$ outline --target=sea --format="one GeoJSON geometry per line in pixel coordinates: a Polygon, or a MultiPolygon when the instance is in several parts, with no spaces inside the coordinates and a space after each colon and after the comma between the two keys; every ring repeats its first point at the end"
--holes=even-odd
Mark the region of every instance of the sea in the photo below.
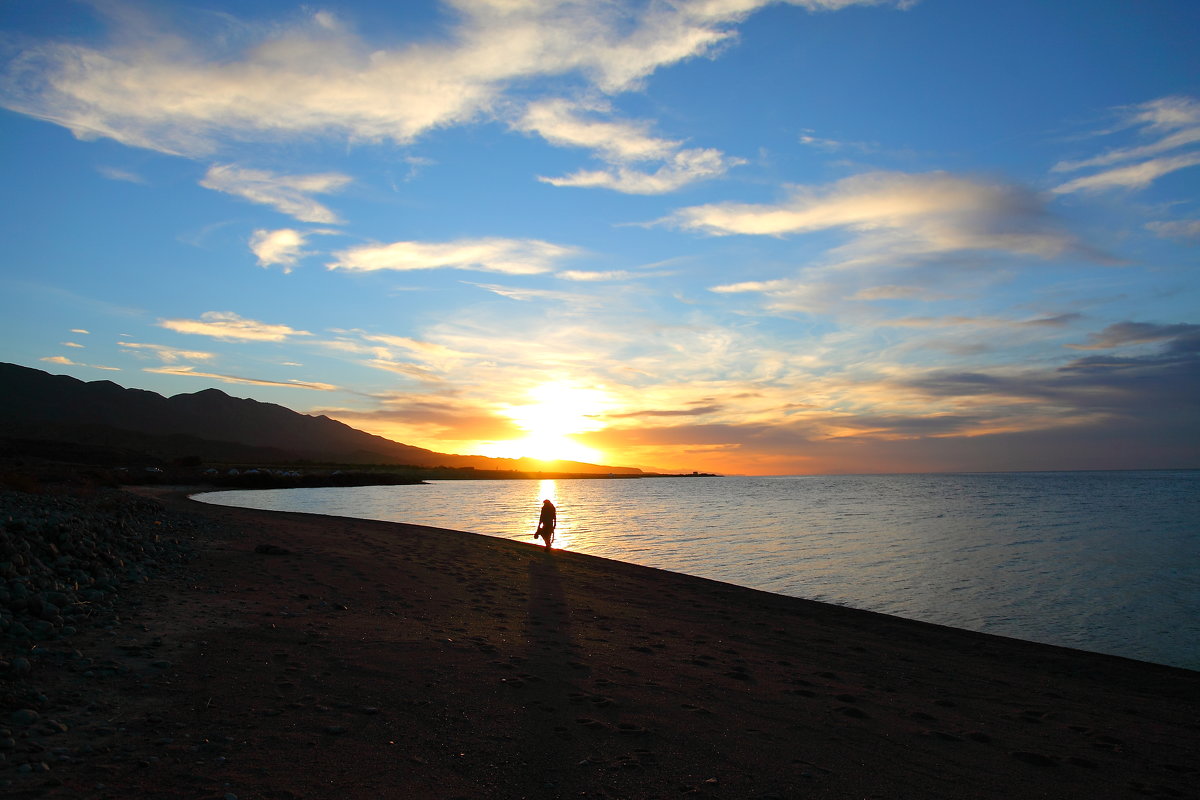
{"type": "Polygon", "coordinates": [[[433,481],[422,485],[214,492],[196,496],[208,503],[422,524],[536,543],[532,536],[543,499],[550,499],[559,508],[556,547],[778,593],[960,628],[1200,670],[1200,470],[949,474],[433,481]]]}

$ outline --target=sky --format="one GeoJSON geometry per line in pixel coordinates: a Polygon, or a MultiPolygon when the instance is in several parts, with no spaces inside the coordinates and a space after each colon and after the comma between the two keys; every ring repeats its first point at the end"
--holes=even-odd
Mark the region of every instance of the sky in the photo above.
{"type": "Polygon", "coordinates": [[[441,452],[568,459],[663,470],[780,474],[1200,467],[1200,47],[1200,4],[1189,0],[1010,0],[1003,2],[848,0],[477,0],[299,3],[270,0],[167,2],[4,0],[0,11],[0,361],[172,395],[214,387],[441,452]]]}

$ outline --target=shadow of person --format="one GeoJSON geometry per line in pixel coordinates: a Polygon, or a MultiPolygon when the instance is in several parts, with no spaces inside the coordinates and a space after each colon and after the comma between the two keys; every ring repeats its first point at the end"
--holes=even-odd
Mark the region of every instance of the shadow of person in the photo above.
{"type": "Polygon", "coordinates": [[[528,755],[530,765],[541,778],[543,796],[557,796],[566,766],[576,762],[565,758],[566,751],[559,747],[544,747],[546,740],[567,739],[571,720],[570,695],[577,690],[576,679],[586,674],[586,667],[576,659],[577,651],[571,632],[571,613],[554,551],[542,549],[528,561],[529,598],[524,630],[526,644],[524,737],[531,745],[528,755]]]}

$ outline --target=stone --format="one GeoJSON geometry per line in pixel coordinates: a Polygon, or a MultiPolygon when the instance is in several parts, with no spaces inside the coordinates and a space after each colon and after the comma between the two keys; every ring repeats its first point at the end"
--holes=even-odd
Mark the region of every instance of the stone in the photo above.
{"type": "Polygon", "coordinates": [[[11,713],[9,719],[12,724],[20,727],[28,726],[38,721],[40,715],[36,710],[25,708],[27,709],[19,709],[11,713]]]}

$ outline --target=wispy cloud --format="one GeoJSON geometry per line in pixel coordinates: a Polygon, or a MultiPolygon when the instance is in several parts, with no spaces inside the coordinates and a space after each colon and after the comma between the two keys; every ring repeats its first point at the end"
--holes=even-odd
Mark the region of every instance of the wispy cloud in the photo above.
{"type": "Polygon", "coordinates": [[[1145,188],[1162,176],[1200,164],[1200,101],[1188,96],[1171,96],[1132,106],[1117,109],[1118,124],[1100,134],[1105,135],[1132,128],[1143,138],[1153,138],[1149,142],[1132,146],[1112,148],[1097,156],[1060,162],[1053,167],[1054,172],[1071,172],[1097,167],[1110,167],[1102,171],[1066,182],[1052,189],[1057,195],[1082,191],[1099,191],[1116,188],[1133,189],[1145,188]],[[1185,151],[1174,155],[1165,155],[1180,150],[1185,151]]]}
{"type": "Polygon", "coordinates": [[[1164,324],[1124,321],[1107,326],[1101,332],[1090,334],[1088,344],[1068,345],[1074,349],[1088,350],[1111,349],[1126,346],[1175,341],[1181,339],[1200,342],[1200,325],[1183,323],[1173,324],[1164,324]]]}
{"type": "Polygon", "coordinates": [[[1132,189],[1143,189],[1162,176],[1193,166],[1200,165],[1200,153],[1193,153],[1147,160],[1134,164],[1115,168],[1091,175],[1078,178],[1055,187],[1052,191],[1057,194],[1066,194],[1081,191],[1100,191],[1117,188],[1132,189]]]}
{"type": "MultiPolygon", "coordinates": [[[[491,113],[510,85],[534,77],[577,75],[593,88],[609,95],[638,87],[640,82],[659,68],[713,52],[736,35],[730,27],[770,0],[706,0],[705,2],[624,6],[602,2],[509,2],[505,0],[457,0],[448,4],[457,13],[444,38],[384,43],[364,40],[332,12],[312,11],[298,22],[256,26],[216,16],[191,36],[164,31],[161,20],[132,22],[134,14],[109,13],[120,34],[102,48],[62,41],[26,49],[7,64],[0,100],[7,107],[69,128],[80,138],[108,137],[129,145],[200,157],[221,150],[221,140],[273,140],[299,134],[336,133],[355,140],[407,142],[432,128],[463,123],[491,113]],[[230,30],[212,29],[213,19],[226,19],[230,30]],[[242,50],[231,49],[230,42],[249,42],[242,50]]],[[[811,10],[832,10],[855,4],[878,4],[878,0],[802,0],[794,3],[811,10]]]]}
{"type": "Polygon", "coordinates": [[[1049,316],[1040,316],[1027,319],[1009,319],[1001,317],[956,315],[936,316],[908,316],[878,321],[874,324],[885,327],[935,328],[972,327],[993,330],[1005,328],[1015,329],[1024,328],[1061,328],[1082,319],[1082,315],[1074,313],[1065,313],[1049,316]]]}
{"type": "Polygon", "coordinates": [[[469,357],[436,344],[399,337],[366,334],[361,331],[344,331],[340,338],[315,343],[320,346],[338,353],[352,354],[359,365],[404,376],[426,384],[442,383],[456,364],[469,357]]]}
{"type": "Polygon", "coordinates": [[[1190,220],[1166,221],[1157,221],[1148,223],[1145,227],[1157,235],[1166,238],[1200,239],[1200,219],[1192,219],[1190,220]]]}
{"type": "Polygon", "coordinates": [[[494,272],[518,275],[550,272],[558,262],[577,253],[577,249],[544,241],[528,239],[484,238],[437,242],[402,241],[384,245],[367,245],[348,249],[333,254],[337,260],[328,264],[329,268],[356,271],[396,270],[404,271],[447,268],[494,272]]]}
{"type": "Polygon", "coordinates": [[[564,177],[538,177],[541,181],[557,186],[592,187],[607,188],[630,194],[659,194],[672,191],[696,181],[720,176],[734,166],[745,163],[743,159],[731,158],[713,148],[686,148],[683,142],[652,136],[649,123],[598,118],[596,114],[611,114],[611,107],[605,102],[580,103],[559,98],[530,103],[517,125],[520,130],[537,133],[553,145],[590,149],[609,166],[600,170],[582,170],[564,177]],[[634,164],[661,164],[652,171],[635,168],[634,164]]]}
{"type": "Polygon", "coordinates": [[[501,297],[522,302],[531,302],[552,303],[559,307],[566,305],[577,307],[596,303],[598,299],[589,295],[542,288],[507,286],[497,284],[469,283],[473,286],[501,297]]]}
{"type": "Polygon", "coordinates": [[[704,405],[699,407],[689,408],[661,409],[643,409],[621,413],[609,414],[610,419],[640,419],[658,417],[692,417],[705,416],[720,411],[722,407],[718,405],[704,405]]]}
{"type": "Polygon", "coordinates": [[[187,350],[157,344],[121,341],[117,343],[119,347],[125,348],[140,353],[149,354],[168,364],[175,363],[179,361],[209,361],[216,357],[212,352],[187,350]]]}
{"type": "Polygon", "coordinates": [[[384,356],[377,356],[365,359],[359,363],[372,368],[382,370],[414,379],[421,382],[440,383],[444,377],[437,372],[417,363],[410,361],[404,361],[384,356]]]}
{"type": "MultiPolygon", "coordinates": [[[[1113,342],[1150,337],[1160,347],[1132,358],[1107,355],[1077,359],[1066,364],[992,365],[960,370],[883,362],[855,367],[844,362],[839,370],[807,369],[795,361],[770,380],[740,386],[756,390],[753,397],[733,397],[734,387],[693,380],[673,397],[665,383],[655,384],[644,398],[609,416],[613,425],[586,438],[585,444],[639,454],[649,465],[707,458],[729,470],[778,470],[773,461],[798,468],[797,454],[810,457],[821,470],[844,471],[868,459],[875,469],[909,471],[916,469],[970,469],[986,453],[987,463],[1009,469],[1031,469],[1045,463],[1047,446],[1079,454],[1078,466],[1122,463],[1113,451],[1133,435],[1162,443],[1161,449],[1187,461],[1188,447],[1168,444],[1172,435],[1192,442],[1197,432],[1195,398],[1200,390],[1200,326],[1148,325],[1139,331],[1109,329],[1096,338],[1113,342]],[[699,394],[706,396],[697,407],[678,401],[699,394]]],[[[1049,317],[1018,322],[1032,327],[1049,317]]]]}
{"type": "Polygon", "coordinates": [[[263,341],[280,342],[296,336],[312,336],[309,332],[295,329],[281,324],[271,324],[243,318],[233,312],[210,311],[202,314],[199,320],[183,319],[164,319],[158,323],[161,327],[181,333],[203,335],[225,341],[263,341]]]}
{"type": "Polygon", "coordinates": [[[1031,192],[1016,186],[984,182],[943,172],[919,174],[876,172],[850,177],[821,188],[795,187],[785,201],[773,204],[719,203],[680,209],[661,222],[681,228],[718,235],[736,234],[781,236],[841,228],[866,236],[905,240],[928,252],[964,250],[995,250],[1043,256],[1056,256],[1074,245],[1074,239],[1059,229],[1041,201],[1031,192]]]}
{"type": "Polygon", "coordinates": [[[697,181],[717,177],[723,174],[732,166],[743,162],[737,159],[729,159],[718,150],[710,149],[686,149],[672,154],[665,164],[651,173],[624,166],[620,166],[599,170],[582,170],[560,178],[540,177],[541,181],[558,187],[605,188],[628,194],[652,195],[671,192],[697,181]]]}
{"type": "Polygon", "coordinates": [[[438,343],[399,336],[366,332],[361,330],[335,331],[334,332],[353,335],[370,344],[399,349],[418,356],[423,360],[435,362],[448,367],[455,364],[467,355],[438,343]]]}
{"type": "Polygon", "coordinates": [[[815,131],[806,128],[797,139],[803,145],[827,152],[837,152],[845,150],[852,150],[862,152],[870,152],[879,149],[879,145],[875,143],[864,142],[844,141],[815,136],[815,131]]]}
{"type": "Polygon", "coordinates": [[[232,165],[212,165],[200,183],[203,187],[241,197],[254,203],[270,206],[280,212],[305,222],[326,223],[337,223],[341,221],[334,212],[312,198],[312,194],[325,194],[337,191],[351,181],[351,177],[338,173],[327,173],[300,175],[280,175],[264,170],[250,169],[232,165]]]}
{"type": "Polygon", "coordinates": [[[968,371],[930,370],[923,375],[904,378],[897,382],[935,399],[942,398],[965,408],[990,408],[993,416],[1011,416],[1014,425],[1023,420],[1026,426],[1037,424],[1039,416],[1048,422],[1070,418],[1089,423],[1107,421],[1110,425],[1114,419],[1151,420],[1161,414],[1163,419],[1179,420],[1178,412],[1187,408],[1194,417],[1196,391],[1200,389],[1200,326],[1188,325],[1167,336],[1161,330],[1146,337],[1115,325],[1095,337],[1095,350],[1127,344],[1157,342],[1166,345],[1157,351],[1137,356],[1089,356],[1051,369],[1015,368],[968,371]],[[1041,406],[1043,413],[1031,415],[1022,411],[1041,406]]]}
{"type": "Polygon", "coordinates": [[[582,282],[600,282],[623,281],[651,276],[653,274],[666,274],[664,273],[642,273],[625,270],[592,271],[582,270],[564,270],[556,273],[556,277],[569,281],[582,282]]]}
{"type": "Polygon", "coordinates": [[[814,258],[810,256],[794,275],[738,281],[709,287],[718,294],[755,293],[766,295],[766,309],[772,313],[804,312],[832,316],[851,308],[862,314],[866,304],[889,300],[933,300],[963,290],[979,290],[978,284],[995,271],[972,268],[990,261],[1074,255],[1104,263],[1114,260],[1081,242],[1065,229],[1040,196],[1023,187],[941,172],[924,173],[872,172],[849,177],[823,186],[793,187],[780,203],[718,203],[680,209],[658,223],[717,236],[754,235],[781,238],[833,231],[847,235],[847,240],[814,258]]]}
{"type": "Polygon", "coordinates": [[[1116,126],[1100,133],[1106,135],[1129,128],[1137,128],[1140,135],[1162,137],[1146,144],[1129,147],[1112,148],[1100,155],[1082,159],[1061,161],[1052,168],[1056,172],[1075,171],[1090,167],[1109,166],[1123,162],[1145,160],[1179,148],[1200,143],[1200,102],[1193,98],[1184,96],[1171,96],[1115,110],[1119,120],[1116,126]]]}
{"type": "Polygon", "coordinates": [[[62,366],[73,366],[97,369],[108,371],[121,371],[121,368],[116,367],[76,362],[64,356],[41,357],[41,361],[62,366]]]}
{"type": "Polygon", "coordinates": [[[308,382],[297,380],[280,381],[242,377],[238,376],[196,371],[193,367],[187,366],[146,368],[143,370],[150,373],[217,380],[225,383],[290,388],[296,388],[319,391],[336,391],[340,388],[335,385],[318,382],[308,382]]]}
{"type": "Polygon", "coordinates": [[[96,169],[101,175],[112,180],[127,182],[142,185],[148,183],[142,176],[127,170],[109,166],[100,166],[96,169]]]}
{"type": "Polygon", "coordinates": [[[456,447],[468,447],[479,441],[508,439],[518,437],[522,432],[511,419],[498,412],[491,404],[464,396],[459,390],[440,389],[418,394],[395,392],[379,396],[380,408],[371,410],[337,408],[316,410],[312,412],[326,415],[367,431],[405,442],[425,441],[444,450],[456,447]]]}
{"type": "Polygon", "coordinates": [[[929,297],[933,293],[926,287],[895,285],[890,284],[867,287],[859,290],[853,295],[853,299],[868,301],[903,300],[925,297],[929,297]]]}

